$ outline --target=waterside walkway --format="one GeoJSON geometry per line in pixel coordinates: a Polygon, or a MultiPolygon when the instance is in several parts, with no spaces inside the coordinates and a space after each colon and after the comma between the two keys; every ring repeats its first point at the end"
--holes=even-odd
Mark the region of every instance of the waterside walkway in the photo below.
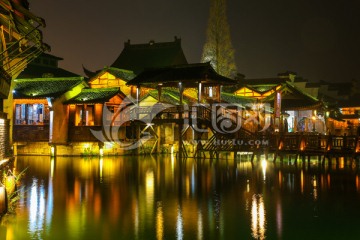
{"type": "Polygon", "coordinates": [[[218,158],[221,153],[228,152],[226,153],[233,152],[235,156],[242,153],[249,153],[252,155],[251,160],[262,154],[268,155],[272,154],[274,163],[278,159],[283,160],[284,156],[293,157],[295,164],[300,157],[303,160],[309,159],[313,156],[318,156],[319,162],[324,163],[326,159],[342,157],[356,159],[358,159],[360,155],[360,140],[359,136],[339,136],[327,135],[316,133],[281,133],[259,134],[261,133],[251,135],[238,137],[233,139],[226,137],[226,135],[218,135],[214,134],[207,143],[197,148],[197,158],[205,157],[207,153],[212,157],[218,158]]]}

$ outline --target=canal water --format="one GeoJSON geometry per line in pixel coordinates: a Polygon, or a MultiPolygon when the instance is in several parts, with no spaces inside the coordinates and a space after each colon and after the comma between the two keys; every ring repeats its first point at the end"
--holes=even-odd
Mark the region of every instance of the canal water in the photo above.
{"type": "Polygon", "coordinates": [[[288,161],[274,164],[270,161],[255,160],[253,164],[245,158],[241,160],[226,159],[214,160],[207,159],[201,160],[190,159],[179,161],[171,156],[149,157],[80,158],[18,157],[14,163],[14,171],[19,172],[27,167],[26,174],[22,179],[21,200],[16,203],[16,213],[3,217],[0,226],[0,239],[87,239],[276,239],[360,239],[360,191],[359,170],[356,165],[346,163],[343,159],[339,159],[339,165],[334,162],[319,167],[315,159],[308,163],[295,165],[288,161]]]}

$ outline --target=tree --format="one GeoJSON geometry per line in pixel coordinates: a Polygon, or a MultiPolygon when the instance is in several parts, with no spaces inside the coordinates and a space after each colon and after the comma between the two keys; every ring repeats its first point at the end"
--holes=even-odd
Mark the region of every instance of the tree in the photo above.
{"type": "Polygon", "coordinates": [[[207,33],[207,38],[203,50],[202,58],[201,62],[208,62],[212,65],[216,72],[222,75],[230,78],[234,78],[236,76],[237,72],[235,61],[235,52],[231,42],[230,31],[229,25],[227,21],[226,12],[226,0],[211,0],[210,13],[208,22],[207,33]]]}

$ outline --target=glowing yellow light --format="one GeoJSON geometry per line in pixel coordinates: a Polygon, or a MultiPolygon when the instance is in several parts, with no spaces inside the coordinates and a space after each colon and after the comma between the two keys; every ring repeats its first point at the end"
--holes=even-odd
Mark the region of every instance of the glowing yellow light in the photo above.
{"type": "Polygon", "coordinates": [[[305,192],[304,191],[304,174],[302,169],[301,171],[301,193],[305,192]]]}
{"type": "Polygon", "coordinates": [[[100,156],[103,156],[104,154],[103,148],[100,148],[99,153],[100,156]]]}
{"type": "Polygon", "coordinates": [[[55,156],[55,147],[53,146],[51,146],[51,156],[55,156]]]}
{"type": "Polygon", "coordinates": [[[149,190],[153,191],[154,187],[154,172],[149,170],[149,171],[146,172],[146,189],[149,190]]]}
{"type": "Polygon", "coordinates": [[[266,174],[267,162],[264,158],[261,162],[262,169],[263,173],[263,179],[266,180],[266,174]]]}
{"type": "Polygon", "coordinates": [[[156,231],[157,239],[163,239],[164,229],[164,220],[162,206],[161,202],[159,202],[157,203],[156,216],[156,231]]]}
{"type": "Polygon", "coordinates": [[[252,236],[256,239],[265,239],[266,223],[266,217],[265,208],[263,200],[263,197],[260,195],[253,195],[252,199],[251,214],[251,224],[252,236]]]}

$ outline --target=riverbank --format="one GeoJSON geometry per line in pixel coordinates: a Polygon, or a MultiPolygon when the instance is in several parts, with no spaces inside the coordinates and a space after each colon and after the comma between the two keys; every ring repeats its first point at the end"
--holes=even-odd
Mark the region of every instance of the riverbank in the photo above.
{"type": "MultiPolygon", "coordinates": [[[[7,204],[4,202],[7,201],[5,191],[4,192],[0,194],[0,220],[1,220],[3,216],[7,213],[6,206],[7,204]]],[[[13,162],[15,158],[13,157],[8,157],[10,158],[6,158],[0,161],[0,172],[1,174],[3,173],[4,169],[6,169],[7,166],[13,162]]],[[[1,185],[0,185],[1,188],[3,186],[1,185]]],[[[2,177],[2,175],[1,176],[0,180],[2,177]]],[[[1,181],[0,184],[2,184],[1,181]]]]}

